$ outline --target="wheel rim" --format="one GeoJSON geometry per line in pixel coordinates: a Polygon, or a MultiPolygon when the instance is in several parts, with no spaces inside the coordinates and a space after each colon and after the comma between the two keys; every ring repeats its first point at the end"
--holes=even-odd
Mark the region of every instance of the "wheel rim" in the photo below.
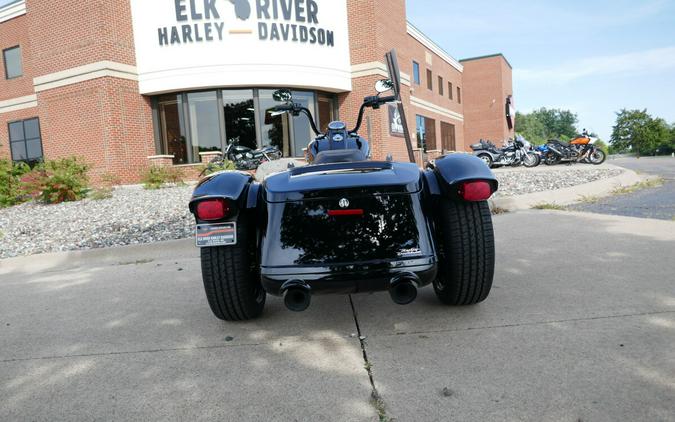
{"type": "Polygon", "coordinates": [[[596,163],[602,161],[602,160],[604,157],[604,152],[602,151],[596,151],[591,155],[590,160],[590,161],[596,163]]]}
{"type": "Polygon", "coordinates": [[[489,167],[491,164],[491,159],[489,157],[485,156],[481,156],[480,158],[482,159],[485,164],[489,167]]]}
{"type": "Polygon", "coordinates": [[[527,154],[525,157],[524,161],[525,165],[531,166],[532,164],[533,166],[536,161],[536,158],[532,155],[531,154],[527,154]]]}

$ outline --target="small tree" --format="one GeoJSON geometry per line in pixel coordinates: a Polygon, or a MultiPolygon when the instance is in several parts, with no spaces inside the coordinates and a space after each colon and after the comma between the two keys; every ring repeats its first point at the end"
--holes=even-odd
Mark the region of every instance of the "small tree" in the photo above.
{"type": "Polygon", "coordinates": [[[669,127],[663,119],[655,119],[647,113],[647,110],[632,110],[622,109],[617,115],[617,120],[612,132],[611,143],[615,150],[624,150],[629,149],[634,150],[638,158],[642,154],[648,154],[655,151],[660,145],[668,142],[669,134],[669,127]]]}

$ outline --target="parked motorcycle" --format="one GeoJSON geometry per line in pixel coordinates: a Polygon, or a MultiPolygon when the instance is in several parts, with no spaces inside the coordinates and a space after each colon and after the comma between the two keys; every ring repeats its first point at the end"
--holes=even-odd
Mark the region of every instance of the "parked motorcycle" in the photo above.
{"type": "Polygon", "coordinates": [[[272,146],[268,146],[260,149],[254,150],[250,148],[240,145],[238,137],[230,140],[224,155],[230,161],[234,163],[238,170],[256,170],[259,166],[265,162],[281,159],[283,156],[282,152],[277,148],[272,146]]]}
{"type": "Polygon", "coordinates": [[[517,136],[514,141],[510,141],[502,148],[497,148],[495,144],[489,141],[482,140],[478,143],[471,146],[476,156],[482,159],[485,164],[489,167],[510,166],[516,167],[522,165],[529,168],[538,166],[541,162],[540,156],[533,151],[530,142],[521,136],[517,136]]]}
{"type": "Polygon", "coordinates": [[[602,164],[606,159],[606,153],[595,145],[598,139],[590,136],[585,129],[583,134],[577,137],[568,143],[556,139],[550,140],[546,145],[547,151],[544,156],[544,162],[548,165],[554,165],[563,162],[587,162],[596,165],[602,164]]]}

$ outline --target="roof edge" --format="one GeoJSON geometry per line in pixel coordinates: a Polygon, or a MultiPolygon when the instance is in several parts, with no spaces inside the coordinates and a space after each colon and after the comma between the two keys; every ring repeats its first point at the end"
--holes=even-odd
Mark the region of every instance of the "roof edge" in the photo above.
{"type": "Polygon", "coordinates": [[[413,24],[409,21],[407,21],[407,33],[434,53],[447,63],[456,69],[460,72],[463,72],[463,67],[460,62],[453,57],[434,41],[413,24]]]}
{"type": "Polygon", "coordinates": [[[484,59],[496,57],[501,57],[512,70],[513,68],[512,66],[506,57],[501,53],[494,53],[496,54],[491,54],[487,55],[472,57],[459,60],[460,63],[470,61],[472,61],[484,59]]]}

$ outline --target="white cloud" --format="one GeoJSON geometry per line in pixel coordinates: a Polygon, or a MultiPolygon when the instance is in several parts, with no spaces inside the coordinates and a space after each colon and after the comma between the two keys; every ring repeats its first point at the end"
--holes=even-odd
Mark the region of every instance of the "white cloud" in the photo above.
{"type": "Polygon", "coordinates": [[[658,73],[675,68],[675,46],[609,56],[604,56],[571,61],[554,68],[534,69],[514,69],[514,75],[517,80],[526,82],[533,81],[544,81],[552,83],[563,83],[582,78],[613,75],[630,76],[637,74],[651,74],[658,73]]]}

